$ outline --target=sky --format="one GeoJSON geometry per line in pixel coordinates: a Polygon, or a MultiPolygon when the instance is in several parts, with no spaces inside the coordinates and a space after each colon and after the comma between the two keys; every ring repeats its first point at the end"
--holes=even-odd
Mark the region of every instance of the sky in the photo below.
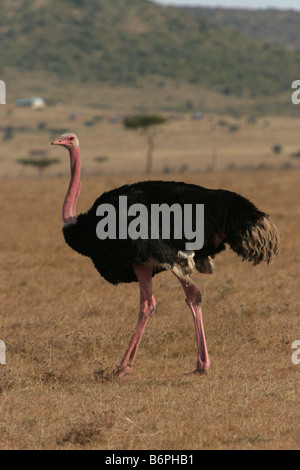
{"type": "Polygon", "coordinates": [[[270,7],[282,9],[295,9],[300,10],[300,0],[152,0],[159,4],[168,5],[181,5],[202,6],[206,6],[213,7],[217,6],[224,7],[247,8],[255,9],[262,8],[266,8],[270,7]]]}

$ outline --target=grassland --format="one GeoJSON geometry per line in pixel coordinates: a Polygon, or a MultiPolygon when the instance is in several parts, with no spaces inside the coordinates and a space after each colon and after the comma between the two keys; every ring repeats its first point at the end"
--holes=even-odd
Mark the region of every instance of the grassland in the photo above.
{"type": "Polygon", "coordinates": [[[77,211],[85,211],[100,193],[121,184],[143,179],[145,144],[141,137],[109,122],[113,109],[103,113],[103,119],[92,126],[85,125],[99,110],[83,108],[84,122],[70,122],[69,113],[79,110],[71,105],[57,109],[52,106],[41,112],[22,109],[1,118],[15,126],[30,122],[33,128],[26,131],[16,131],[13,139],[2,142],[0,152],[1,186],[0,277],[0,337],[7,345],[7,365],[0,366],[0,449],[299,449],[299,367],[291,362],[292,343],[299,338],[299,258],[300,254],[299,169],[289,153],[299,150],[298,121],[285,118],[265,118],[252,123],[225,117],[225,126],[216,115],[209,115],[202,121],[191,121],[187,114],[180,121],[170,120],[158,136],[155,157],[155,178],[183,180],[214,188],[221,187],[241,193],[271,214],[281,233],[282,252],[273,265],[253,267],[240,261],[233,253],[227,252],[216,257],[217,270],[213,276],[194,275],[202,292],[205,328],[212,365],[208,376],[185,375],[195,369],[196,345],[193,321],[178,282],[168,272],[154,277],[154,289],[158,307],[145,332],[132,374],[116,380],[113,374],[126,348],[137,319],[139,298],[137,284],[113,286],[101,279],[90,262],[72,251],[65,245],[61,232],[61,207],[68,183],[68,157],[63,150],[49,148],[49,157],[61,157],[62,163],[49,169],[41,179],[34,170],[16,165],[15,160],[34,148],[48,148],[52,129],[67,126],[80,134],[83,155],[83,187],[77,211]],[[92,157],[105,155],[109,159],[99,166],[92,157]],[[274,144],[282,144],[282,152],[277,156],[271,151],[274,144]],[[256,171],[250,169],[264,164],[273,168],[256,171]],[[177,173],[183,163],[189,165],[185,173],[177,173]],[[231,123],[240,127],[235,133],[228,130],[231,123]],[[42,129],[35,126],[42,121],[47,125],[42,129]],[[296,167],[283,170],[290,162],[296,167]],[[167,165],[174,173],[163,172],[167,165]]]}
{"type": "Polygon", "coordinates": [[[276,46],[254,42],[173,9],[168,10],[140,0],[120,2],[121,10],[109,1],[102,2],[102,12],[94,1],[87,6],[80,0],[15,2],[14,8],[5,0],[0,21],[3,54],[0,72],[7,85],[7,106],[0,106],[0,172],[1,196],[0,265],[0,338],[7,346],[7,365],[0,365],[0,449],[169,449],[300,449],[299,366],[292,363],[292,343],[300,337],[299,264],[300,248],[299,159],[290,156],[300,152],[298,107],[290,105],[290,83],[298,77],[299,56],[276,46]],[[118,380],[114,375],[138,318],[139,296],[137,284],[113,286],[101,279],[89,261],[71,251],[65,244],[61,232],[61,207],[69,180],[69,163],[66,150],[50,147],[50,141],[64,131],[76,131],[82,146],[82,191],[77,211],[86,211],[101,192],[125,183],[144,179],[146,142],[137,132],[125,130],[121,121],[112,123],[110,118],[138,112],[160,112],[169,120],[159,130],[156,141],[153,178],[182,180],[213,188],[223,188],[239,192],[271,214],[281,233],[282,251],[272,266],[251,267],[229,251],[216,257],[217,270],[213,276],[194,275],[202,293],[205,329],[212,365],[208,376],[189,375],[196,365],[196,343],[193,321],[178,282],[167,272],[153,278],[158,310],[147,326],[132,374],[118,380]],[[35,168],[21,165],[17,161],[39,153],[61,161],[39,174],[35,168]],[[42,112],[13,106],[15,98],[41,94],[49,104],[42,112]],[[192,112],[204,111],[204,120],[191,120],[192,112]],[[277,117],[260,117],[269,112],[277,117]]]}
{"type": "MultiPolygon", "coordinates": [[[[12,128],[13,138],[5,140],[5,130],[3,130],[0,151],[0,173],[3,178],[17,176],[28,177],[37,175],[36,169],[19,165],[17,161],[30,155],[31,150],[40,150],[48,153],[48,158],[59,158],[60,162],[46,171],[48,176],[64,176],[69,174],[69,163],[66,153],[50,146],[51,138],[57,138],[63,130],[76,132],[79,136],[82,148],[83,162],[83,174],[94,174],[145,173],[146,140],[134,131],[126,130],[121,122],[111,123],[110,118],[137,112],[138,97],[135,106],[127,104],[130,97],[118,103],[118,107],[101,107],[79,106],[72,102],[66,105],[61,104],[47,107],[42,111],[13,107],[0,107],[0,126],[12,128]],[[69,117],[75,113],[81,113],[81,120],[73,121],[69,117]],[[94,157],[106,157],[104,163],[98,163],[94,157]]],[[[173,113],[163,112],[168,122],[158,129],[154,159],[154,172],[157,174],[174,172],[221,171],[232,169],[247,170],[251,169],[299,167],[299,159],[290,156],[300,151],[300,144],[298,136],[299,120],[286,117],[263,117],[249,122],[248,117],[236,118],[209,113],[200,121],[191,120],[191,113],[173,113]],[[273,146],[280,146],[280,153],[274,153],[273,146]]],[[[152,108],[156,113],[158,105],[152,108]]]]}

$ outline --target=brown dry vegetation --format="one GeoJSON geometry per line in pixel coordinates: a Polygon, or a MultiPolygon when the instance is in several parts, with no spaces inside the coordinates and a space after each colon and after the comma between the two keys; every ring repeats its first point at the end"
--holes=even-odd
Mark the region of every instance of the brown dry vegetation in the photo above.
{"type": "MultiPolygon", "coordinates": [[[[84,174],[107,173],[145,174],[146,139],[135,131],[125,129],[122,123],[112,124],[109,119],[115,115],[123,115],[137,111],[126,102],[118,108],[102,109],[72,104],[56,106],[50,106],[39,112],[26,108],[0,107],[0,126],[11,126],[14,130],[12,139],[2,140],[3,131],[0,135],[0,173],[2,177],[20,176],[24,177],[35,176],[38,170],[17,164],[17,160],[28,156],[30,151],[37,149],[47,151],[49,158],[59,158],[61,162],[46,170],[46,174],[50,176],[68,175],[69,163],[66,153],[50,146],[51,138],[59,136],[50,129],[61,129],[75,132],[79,135],[84,163],[83,168],[84,174]],[[70,115],[77,112],[82,113],[82,121],[70,121],[70,115]],[[107,160],[99,164],[94,157],[106,157],[107,160]],[[102,120],[94,121],[95,117],[102,117],[102,120]],[[86,126],[90,122],[94,122],[93,126],[86,126]]],[[[221,171],[232,169],[283,168],[290,166],[299,167],[299,158],[291,158],[291,154],[299,152],[300,146],[298,135],[299,120],[286,117],[264,117],[252,122],[251,115],[238,119],[226,116],[221,117],[215,114],[209,114],[201,121],[191,121],[191,114],[163,113],[169,119],[167,123],[159,128],[155,146],[153,167],[155,172],[162,173],[169,171],[176,173],[184,169],[188,172],[213,170],[221,171]],[[280,154],[274,154],[273,149],[278,144],[281,148],[280,154]]],[[[153,108],[156,113],[158,108],[153,108]]]]}
{"type": "MultiPolygon", "coordinates": [[[[147,326],[132,374],[117,380],[112,373],[117,366],[126,348],[137,319],[139,299],[138,286],[134,284],[114,287],[100,278],[90,261],[73,252],[65,245],[61,232],[61,206],[68,183],[68,177],[1,179],[0,281],[0,337],[7,345],[7,365],[0,366],[0,449],[296,449],[300,448],[299,367],[291,363],[291,344],[300,337],[299,266],[300,247],[299,170],[275,171],[207,173],[168,175],[168,179],[184,180],[210,187],[221,187],[240,192],[272,215],[281,232],[282,252],[272,266],[260,265],[254,268],[229,251],[216,257],[217,270],[213,276],[194,275],[195,280],[202,290],[205,328],[212,364],[209,374],[205,376],[184,375],[194,369],[196,360],[196,344],[192,316],[184,301],[183,292],[175,278],[167,272],[153,278],[158,309],[147,326]]],[[[121,184],[141,179],[141,174],[122,176],[82,176],[83,188],[78,210],[85,211],[101,192],[121,184]]]]}
{"type": "MultiPolygon", "coordinates": [[[[61,231],[61,207],[68,184],[68,158],[65,150],[49,147],[49,128],[66,126],[80,135],[83,158],[83,188],[77,211],[86,211],[100,193],[118,185],[143,179],[145,143],[141,137],[123,129],[122,124],[110,124],[108,119],[114,112],[83,108],[84,121],[102,113],[103,120],[88,128],[81,122],[70,123],[69,115],[79,109],[71,106],[49,107],[40,113],[25,109],[14,109],[7,116],[2,106],[0,115],[2,124],[20,126],[30,123],[33,127],[25,132],[16,131],[12,140],[2,141],[0,149],[1,195],[0,268],[0,337],[7,345],[7,365],[0,365],[0,449],[299,449],[299,366],[291,364],[292,343],[300,337],[299,265],[300,245],[299,173],[297,159],[291,159],[290,154],[299,150],[298,121],[286,118],[263,118],[251,124],[245,119],[224,118],[227,123],[240,126],[237,132],[231,132],[219,122],[221,118],[211,115],[196,123],[186,115],[165,125],[158,137],[154,158],[155,178],[182,180],[214,188],[220,187],[238,192],[251,199],[260,208],[271,214],[281,233],[282,252],[273,265],[253,267],[229,251],[216,257],[217,270],[213,276],[195,275],[195,280],[202,292],[205,329],[212,365],[207,376],[185,375],[196,367],[196,344],[193,320],[178,281],[167,272],[153,278],[158,309],[147,326],[132,374],[117,380],[113,374],[127,346],[137,320],[139,301],[138,285],[134,284],[114,287],[101,279],[90,261],[73,252],[65,245],[61,231]],[[38,178],[36,170],[18,166],[16,162],[34,148],[49,149],[49,157],[61,158],[61,164],[46,170],[48,177],[38,178]],[[178,171],[185,162],[188,166],[186,174],[164,174],[164,167],[178,171]],[[252,171],[248,168],[271,165],[274,170],[252,171]],[[105,156],[109,159],[100,166],[94,160],[94,156],[105,156]],[[271,153],[274,144],[283,146],[279,156],[271,153]],[[249,171],[225,171],[231,164],[249,171]],[[291,162],[295,169],[279,170],[291,162]],[[43,130],[36,127],[41,121],[47,125],[43,130]],[[220,171],[203,172],[209,167],[220,171]]],[[[131,110],[122,106],[122,114],[131,110]]]]}

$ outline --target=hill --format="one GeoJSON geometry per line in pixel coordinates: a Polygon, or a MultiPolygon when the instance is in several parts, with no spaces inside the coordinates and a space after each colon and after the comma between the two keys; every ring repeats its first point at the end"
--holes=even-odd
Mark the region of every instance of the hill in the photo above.
{"type": "Polygon", "coordinates": [[[24,74],[29,74],[33,83],[44,86],[45,76],[48,82],[54,77],[69,83],[89,84],[102,82],[117,85],[139,86],[141,80],[148,81],[155,80],[163,85],[164,81],[169,79],[204,87],[229,95],[249,98],[264,96],[275,96],[288,90],[293,80],[300,75],[300,59],[298,55],[281,47],[247,39],[238,32],[226,29],[207,20],[171,7],[163,7],[146,0],[88,0],[29,0],[12,2],[3,0],[0,7],[0,29],[1,53],[0,76],[5,80],[7,76],[21,81],[24,74]]]}
{"type": "Polygon", "coordinates": [[[260,10],[227,9],[219,8],[184,7],[183,10],[190,13],[201,20],[207,20],[226,28],[234,29],[250,39],[260,40],[275,44],[286,48],[292,51],[300,51],[300,11],[288,10],[283,11],[274,9],[260,10]]]}

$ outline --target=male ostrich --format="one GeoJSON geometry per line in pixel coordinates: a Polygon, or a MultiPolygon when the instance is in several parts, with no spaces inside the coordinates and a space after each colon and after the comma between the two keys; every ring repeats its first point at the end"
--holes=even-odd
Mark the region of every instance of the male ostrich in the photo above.
{"type": "Polygon", "coordinates": [[[190,277],[195,268],[201,273],[212,274],[214,266],[212,259],[215,255],[225,249],[226,244],[240,256],[255,265],[263,261],[270,263],[279,252],[279,234],[268,215],[258,210],[250,201],[235,193],[224,190],[211,190],[195,185],[176,182],[152,181],[140,182],[130,185],[126,185],[102,194],[85,214],[76,215],[76,203],[81,189],[80,176],[80,153],[78,137],[74,134],[64,134],[52,145],[61,145],[68,149],[70,157],[71,179],[62,209],[63,231],[66,243],[73,249],[82,255],[90,257],[99,273],[111,284],[138,282],[140,290],[140,311],[136,327],[120,365],[119,376],[130,372],[148,319],[154,312],[156,304],[152,290],[152,277],[161,271],[169,270],[177,277],[186,295],[186,302],[193,314],[196,332],[197,346],[197,366],[195,372],[203,373],[209,369],[210,361],[206,344],[201,309],[201,293],[190,277]],[[128,205],[136,203],[142,204],[149,209],[154,204],[165,204],[169,207],[179,203],[182,208],[184,204],[204,204],[204,244],[200,250],[186,250],[186,238],[184,233],[180,240],[172,230],[168,240],[161,237],[143,239],[126,237],[99,239],[96,233],[96,227],[98,223],[97,208],[103,204],[110,204],[115,207],[118,221],[122,214],[118,212],[119,196],[127,196],[128,205]]]}

